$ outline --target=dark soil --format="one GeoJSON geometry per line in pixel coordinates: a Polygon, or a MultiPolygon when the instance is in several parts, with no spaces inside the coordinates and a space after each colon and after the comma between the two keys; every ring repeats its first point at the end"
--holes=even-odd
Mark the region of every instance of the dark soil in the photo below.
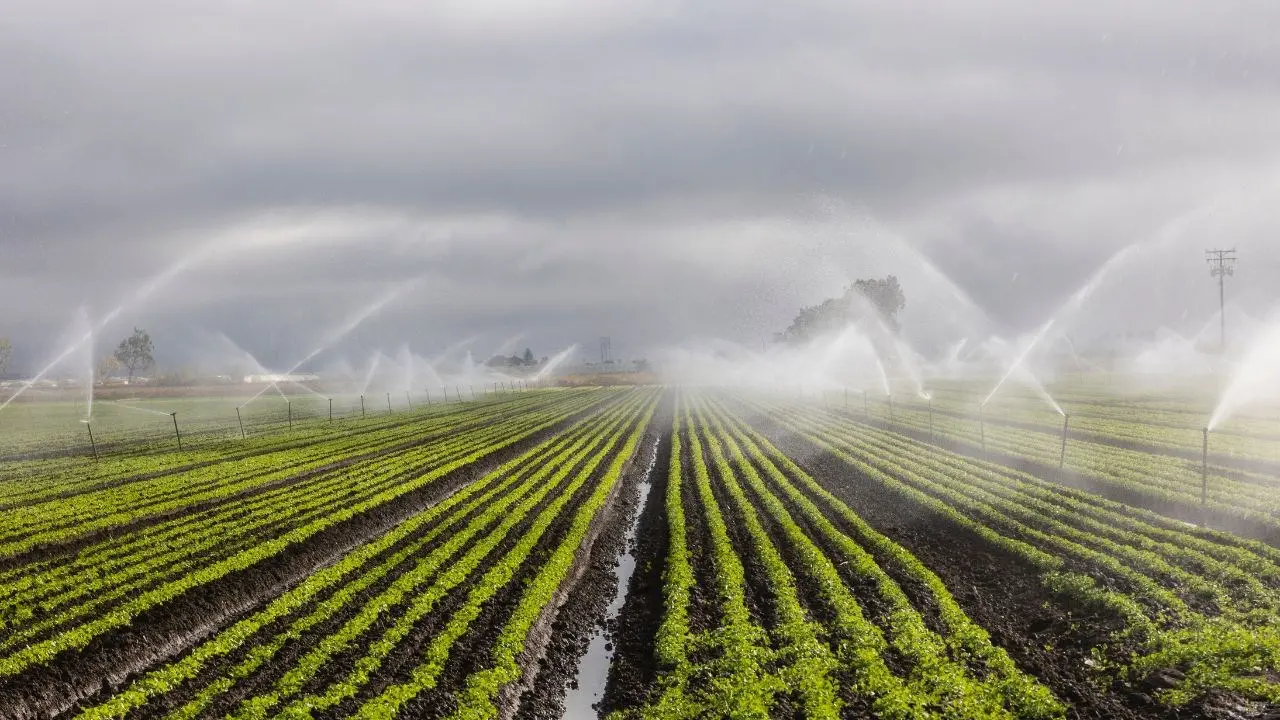
{"type": "MultiPolygon", "coordinates": [[[[519,604],[526,583],[534,578],[560,542],[571,524],[573,516],[593,491],[618,449],[614,448],[599,464],[591,476],[576,492],[542,534],[524,562],[502,589],[482,605],[478,615],[469,628],[452,646],[443,670],[435,687],[407,703],[401,712],[406,716],[429,718],[446,716],[456,709],[455,692],[466,686],[467,678],[479,669],[490,666],[492,650],[503,628],[519,604]]],[[[415,630],[414,635],[421,633],[421,638],[412,637],[396,649],[407,653],[406,659],[415,659],[412,650],[415,644],[428,642],[438,629],[435,625],[442,626],[453,613],[446,611],[432,613],[432,621],[415,630]]],[[[536,511],[521,522],[521,532],[511,534],[492,557],[499,557],[523,535],[533,521],[536,511]]],[[[392,684],[403,679],[400,675],[409,673],[416,663],[405,662],[394,669],[387,667],[392,673],[386,684],[392,684]]],[[[547,504],[564,493],[559,488],[546,495],[547,504]]],[[[465,597],[465,589],[457,588],[452,595],[465,597]]],[[[577,472],[577,468],[564,479],[566,485],[577,472]]],[[[482,573],[475,573],[473,579],[478,580],[482,573]]]]}
{"type": "Polygon", "coordinates": [[[981,537],[926,508],[912,504],[799,437],[764,418],[750,420],[787,455],[880,532],[908,549],[942,579],[966,613],[989,632],[994,643],[1004,648],[1023,670],[1037,677],[1071,706],[1070,717],[1091,720],[1139,718],[1204,717],[1205,713],[1194,709],[1179,714],[1156,704],[1146,691],[1102,684],[1087,664],[1092,647],[1108,644],[1113,625],[1109,619],[1091,616],[1079,609],[1068,607],[1044,588],[1035,569],[1017,557],[989,545],[981,537]]]}
{"type": "MultiPolygon", "coordinates": [[[[267,690],[285,672],[294,667],[299,659],[314,648],[318,641],[334,633],[346,623],[350,615],[340,612],[311,628],[299,638],[288,642],[274,655],[271,661],[218,698],[204,713],[209,716],[220,716],[232,711],[241,700],[267,690]]],[[[190,682],[153,700],[139,714],[140,718],[164,717],[171,711],[181,707],[196,693],[241,661],[255,648],[254,643],[247,643],[218,663],[208,667],[190,682]]],[[[416,557],[426,556],[448,540],[449,535],[447,531],[426,544],[412,557],[358,594],[347,606],[353,608],[363,607],[367,601],[382,592],[414,565],[416,557]]],[[[422,527],[370,561],[370,566],[378,564],[442,523],[454,528],[463,527],[485,509],[481,507],[463,515],[448,513],[435,523],[422,527]]],[[[258,637],[271,637],[341,588],[344,583],[339,583],[312,600],[307,606],[273,623],[259,632],[258,637]]],[[[515,490],[518,483],[495,495],[495,499],[504,497],[515,490]]],[[[458,550],[458,555],[465,553],[477,540],[473,540],[458,550]]]]}
{"type": "Polygon", "coordinates": [[[651,483],[647,505],[643,508],[631,550],[636,564],[627,589],[627,595],[620,613],[608,629],[614,652],[603,697],[595,708],[602,716],[617,710],[643,706],[657,681],[657,668],[654,653],[656,634],[663,615],[663,571],[669,544],[669,534],[665,504],[672,448],[671,417],[668,411],[655,418],[654,428],[661,428],[655,465],[649,479],[651,483]]]}
{"type": "MultiPolygon", "coordinates": [[[[607,610],[620,582],[615,572],[620,556],[626,548],[627,533],[640,509],[638,486],[645,477],[665,473],[666,468],[655,463],[650,474],[647,461],[654,456],[655,446],[665,441],[669,448],[668,433],[662,431],[671,427],[669,393],[652,421],[623,479],[619,495],[602,517],[603,530],[593,544],[583,576],[575,583],[567,600],[555,615],[545,653],[538,662],[532,686],[520,696],[515,717],[519,720],[557,720],[563,716],[565,691],[575,683],[580,664],[595,633],[605,627],[607,610]]],[[[649,505],[654,503],[651,484],[649,505]]]]}
{"type": "Polygon", "coordinates": [[[78,652],[65,652],[46,664],[0,681],[0,703],[14,719],[58,714],[85,699],[121,687],[152,664],[171,657],[269,599],[285,591],[316,570],[336,560],[352,548],[388,530],[403,519],[426,508],[460,486],[470,482],[574,422],[581,413],[426,486],[330,528],[251,567],[192,590],[171,601],[139,614],[129,626],[104,634],[78,652]]]}

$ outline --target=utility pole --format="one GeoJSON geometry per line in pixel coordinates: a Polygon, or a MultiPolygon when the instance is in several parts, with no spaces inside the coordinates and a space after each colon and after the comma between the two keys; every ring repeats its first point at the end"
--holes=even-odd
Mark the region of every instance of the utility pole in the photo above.
{"type": "Polygon", "coordinates": [[[1225,355],[1226,349],[1225,318],[1225,276],[1233,276],[1233,266],[1237,259],[1235,247],[1230,249],[1220,249],[1206,250],[1206,260],[1210,267],[1211,277],[1218,277],[1220,296],[1221,348],[1221,352],[1225,355]]]}

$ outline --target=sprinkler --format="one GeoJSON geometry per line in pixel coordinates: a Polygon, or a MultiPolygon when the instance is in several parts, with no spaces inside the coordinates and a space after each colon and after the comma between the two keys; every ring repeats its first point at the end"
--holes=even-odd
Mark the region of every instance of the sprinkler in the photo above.
{"type": "Polygon", "coordinates": [[[96,448],[96,443],[93,435],[91,422],[85,421],[91,445],[93,456],[96,462],[98,459],[98,454],[96,448]]]}
{"type": "Polygon", "coordinates": [[[240,407],[241,406],[237,406],[236,409],[237,420],[242,437],[242,440],[246,439],[246,436],[241,416],[240,407]]]}
{"type": "Polygon", "coordinates": [[[447,386],[442,385],[442,394],[444,403],[447,404],[448,402],[447,386]]]}
{"type": "Polygon", "coordinates": [[[1067,446],[1069,422],[1069,415],[1064,413],[1063,418],[1062,440],[1061,445],[1060,466],[1060,470],[1065,469],[1065,458],[1067,446]]]}
{"type": "Polygon", "coordinates": [[[472,385],[473,386],[469,386],[471,397],[473,402],[475,401],[476,397],[475,398],[474,386],[472,385]]]}
{"type": "Polygon", "coordinates": [[[455,386],[455,393],[458,399],[458,402],[462,404],[463,400],[460,393],[460,388],[457,386],[455,386]]]}
{"type": "Polygon", "coordinates": [[[365,404],[365,399],[363,393],[361,396],[360,394],[361,414],[362,418],[366,417],[365,404]]]}
{"type": "Polygon", "coordinates": [[[431,404],[430,395],[429,389],[425,389],[427,406],[430,407],[431,404]]]}
{"type": "Polygon", "coordinates": [[[894,421],[894,408],[892,399],[892,395],[887,395],[886,399],[888,411],[890,421],[894,421]]]}
{"type": "Polygon", "coordinates": [[[388,411],[389,415],[392,414],[392,408],[390,396],[389,391],[386,395],[388,411]]]}
{"type": "Polygon", "coordinates": [[[292,409],[291,400],[286,401],[287,406],[288,426],[289,430],[292,431],[292,409]]]}
{"type": "Polygon", "coordinates": [[[1208,452],[1209,430],[1206,426],[1203,430],[1202,474],[1202,506],[1207,505],[1207,489],[1208,467],[1208,452]]]}
{"type": "Polygon", "coordinates": [[[406,399],[408,408],[410,411],[412,410],[411,395],[410,391],[406,391],[406,399]]]}
{"type": "Polygon", "coordinates": [[[333,399],[328,397],[329,413],[329,422],[332,422],[333,418],[333,399]]]}
{"type": "Polygon", "coordinates": [[[182,451],[182,442],[178,424],[176,417],[177,413],[175,412],[170,413],[172,418],[173,422],[179,451],[182,451]]]}

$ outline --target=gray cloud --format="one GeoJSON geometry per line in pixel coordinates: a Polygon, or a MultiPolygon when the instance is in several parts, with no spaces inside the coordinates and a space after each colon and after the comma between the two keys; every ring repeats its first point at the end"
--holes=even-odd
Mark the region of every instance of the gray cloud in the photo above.
{"type": "Polygon", "coordinates": [[[720,336],[751,345],[785,323],[798,304],[815,302],[861,274],[896,272],[908,281],[910,309],[919,326],[978,323],[953,317],[956,293],[920,265],[913,246],[982,306],[997,331],[1020,332],[1040,322],[1116,250],[1130,242],[1171,234],[1131,275],[1116,306],[1160,305],[1130,322],[1203,321],[1216,309],[1202,261],[1203,246],[1235,243],[1251,264],[1235,280],[1237,301],[1259,316],[1272,304],[1280,261],[1267,219],[1280,171],[1280,47],[1273,42],[1279,10],[1268,2],[1202,3],[857,3],[513,2],[224,4],[195,8],[144,0],[113,4],[16,0],[0,27],[0,296],[0,333],[15,337],[23,366],[39,365],[81,304],[100,317],[147,277],[203,246],[211,255],[145,302],[127,309],[107,335],[121,335],[134,323],[152,327],[166,359],[184,363],[183,339],[198,328],[224,331],[267,362],[281,365],[307,351],[324,329],[393,282],[422,276],[424,288],[355,334],[335,355],[408,342],[425,352],[478,332],[494,344],[521,330],[540,353],[609,333],[620,352],[636,354],[687,338],[720,336]],[[1208,202],[1218,210],[1174,233],[1166,223],[1208,202]],[[1158,290],[1195,279],[1204,297],[1158,290]]]}

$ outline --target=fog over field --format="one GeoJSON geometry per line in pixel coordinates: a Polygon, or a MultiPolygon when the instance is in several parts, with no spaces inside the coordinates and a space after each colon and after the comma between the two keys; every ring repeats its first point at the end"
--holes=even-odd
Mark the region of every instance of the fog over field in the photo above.
{"type": "Polygon", "coordinates": [[[1280,266],[1272,209],[1280,189],[1280,45],[1274,42],[1280,10],[1271,3],[1019,3],[653,2],[236,3],[196,6],[140,0],[117,3],[10,1],[0,27],[0,303],[15,353],[9,372],[32,373],[51,358],[82,305],[96,321],[184,257],[190,264],[105,328],[103,351],[136,324],[151,331],[162,366],[193,362],[200,334],[222,332],[270,366],[289,366],[332,327],[397,283],[420,278],[416,289],[358,328],[322,361],[363,361],[371,346],[434,352],[474,335],[481,354],[520,332],[542,354],[609,334],[623,359],[717,339],[754,347],[787,325],[799,306],[835,296],[854,278],[897,274],[906,290],[903,332],[922,348],[943,348],[966,334],[1015,336],[1033,331],[1114,253],[1132,242],[1156,243],[1115,276],[1086,315],[1107,320],[1098,332],[1196,331],[1213,321],[1219,298],[1202,258],[1206,247],[1237,247],[1241,262],[1228,287],[1233,309],[1259,321],[1272,309],[1280,266]],[[958,333],[954,311],[985,327],[958,333]]]}

